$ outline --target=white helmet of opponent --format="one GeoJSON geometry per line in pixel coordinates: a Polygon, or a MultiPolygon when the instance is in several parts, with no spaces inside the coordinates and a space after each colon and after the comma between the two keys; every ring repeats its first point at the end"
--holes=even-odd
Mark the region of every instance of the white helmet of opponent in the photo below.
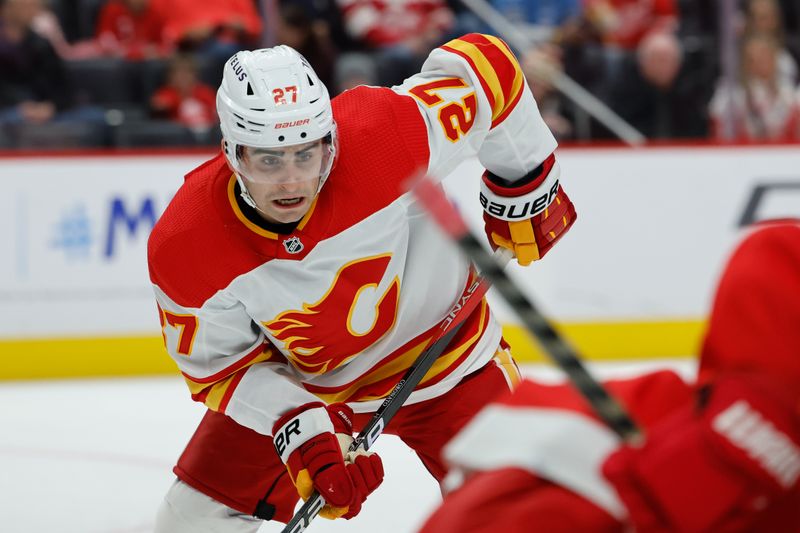
{"type": "Polygon", "coordinates": [[[333,167],[337,148],[335,123],[328,91],[305,58],[291,47],[282,45],[271,48],[238,52],[225,63],[222,82],[217,93],[217,110],[220,120],[225,156],[238,177],[244,200],[252,206],[256,206],[245,185],[241,160],[242,147],[273,148],[301,144],[320,139],[324,140],[327,150],[320,173],[319,191],[333,167]]]}

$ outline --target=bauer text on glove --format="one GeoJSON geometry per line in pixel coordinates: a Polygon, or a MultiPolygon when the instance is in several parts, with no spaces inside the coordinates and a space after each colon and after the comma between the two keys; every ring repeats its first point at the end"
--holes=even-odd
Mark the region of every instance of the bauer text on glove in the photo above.
{"type": "Polygon", "coordinates": [[[306,500],[315,490],[324,498],[326,505],[320,513],[324,518],[353,517],[358,513],[364,500],[382,481],[383,471],[380,459],[376,454],[349,456],[345,463],[345,456],[352,440],[352,410],[345,404],[338,403],[329,405],[313,402],[296,408],[283,415],[272,428],[275,447],[301,497],[306,500]]]}
{"type": "Polygon", "coordinates": [[[525,266],[536,260],[541,259],[570,228],[576,219],[575,207],[559,184],[560,166],[552,153],[542,164],[525,176],[517,180],[507,180],[488,171],[484,172],[481,186],[480,201],[484,211],[485,231],[493,250],[499,246],[510,249],[514,254],[519,264],[525,266]]]}

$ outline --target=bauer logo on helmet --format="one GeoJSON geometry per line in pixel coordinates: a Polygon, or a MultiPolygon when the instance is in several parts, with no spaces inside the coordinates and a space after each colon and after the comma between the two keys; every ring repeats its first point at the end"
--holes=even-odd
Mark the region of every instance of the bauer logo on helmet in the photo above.
{"type": "Polygon", "coordinates": [[[304,120],[299,120],[288,122],[284,122],[275,124],[275,129],[280,129],[285,128],[296,127],[304,125],[309,123],[311,119],[302,119],[304,120]]]}

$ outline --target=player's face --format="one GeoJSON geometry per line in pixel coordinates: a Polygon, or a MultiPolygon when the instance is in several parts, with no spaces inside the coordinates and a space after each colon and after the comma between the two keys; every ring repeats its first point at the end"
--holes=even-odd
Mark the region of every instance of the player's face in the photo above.
{"type": "Polygon", "coordinates": [[[320,140],[304,144],[277,148],[245,147],[240,161],[242,172],[247,188],[263,217],[270,222],[289,223],[298,221],[307,213],[316,195],[326,155],[328,151],[320,140]]]}

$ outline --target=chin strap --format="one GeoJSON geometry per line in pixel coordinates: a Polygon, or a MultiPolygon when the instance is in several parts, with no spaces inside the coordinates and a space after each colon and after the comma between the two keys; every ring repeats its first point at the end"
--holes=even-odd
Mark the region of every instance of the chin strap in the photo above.
{"type": "Polygon", "coordinates": [[[258,211],[264,213],[258,207],[256,203],[250,194],[244,183],[244,180],[238,172],[235,172],[236,178],[239,185],[240,191],[240,197],[244,200],[246,204],[252,207],[258,211]]]}
{"type": "Polygon", "coordinates": [[[328,136],[330,140],[326,143],[329,151],[326,167],[320,174],[320,179],[316,193],[318,195],[331,172],[335,164],[337,148],[337,143],[331,133],[328,136]]]}

